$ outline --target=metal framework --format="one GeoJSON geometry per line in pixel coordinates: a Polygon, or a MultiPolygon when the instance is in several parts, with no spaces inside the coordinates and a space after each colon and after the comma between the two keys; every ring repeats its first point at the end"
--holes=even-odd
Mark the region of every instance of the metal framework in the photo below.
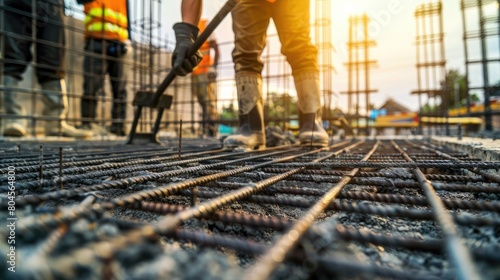
{"type": "MultiPolygon", "coordinates": [[[[443,10],[441,1],[422,4],[417,7],[414,14],[416,21],[416,47],[417,71],[418,89],[413,91],[412,94],[418,94],[419,106],[419,118],[423,117],[421,94],[427,95],[428,104],[431,98],[434,98],[434,103],[437,104],[436,98],[441,97],[441,108],[440,112],[427,112],[425,116],[436,116],[448,118],[448,100],[446,96],[447,89],[443,88],[441,83],[446,79],[446,67],[443,26],[443,10]]],[[[447,120],[445,124],[446,135],[449,135],[449,128],[447,120]]],[[[422,126],[422,122],[419,121],[419,134],[423,134],[422,126]]],[[[428,126],[430,135],[432,126],[428,126]]]]}
{"type": "Polygon", "coordinates": [[[377,65],[377,61],[370,59],[369,52],[369,48],[376,46],[376,42],[368,38],[369,34],[368,24],[370,19],[366,14],[349,17],[349,29],[348,50],[349,55],[348,62],[345,64],[348,70],[348,90],[340,93],[348,95],[348,118],[350,122],[356,120],[357,133],[359,134],[359,125],[361,117],[360,112],[360,94],[365,94],[365,107],[366,111],[364,116],[366,124],[366,135],[369,135],[370,130],[369,121],[369,111],[370,109],[369,94],[379,91],[370,87],[370,69],[377,65]],[[355,111],[353,116],[352,96],[355,95],[355,111]]]}
{"type": "Polygon", "coordinates": [[[500,0],[461,0],[461,5],[463,29],[463,41],[465,54],[466,72],[467,81],[468,85],[467,90],[467,116],[472,115],[471,108],[471,101],[470,97],[473,92],[479,91],[483,93],[484,103],[484,111],[481,113],[485,122],[485,131],[491,132],[495,129],[500,128],[500,124],[494,123],[492,115],[500,115],[499,111],[495,112],[491,110],[491,102],[490,97],[494,95],[500,95],[500,80],[498,76],[494,77],[500,68],[500,57],[499,53],[500,45],[500,0]],[[471,49],[474,44],[479,44],[480,52],[479,58],[474,58],[472,53],[476,50],[471,49]],[[471,29],[469,24],[475,19],[474,29],[471,29]],[[476,73],[481,73],[479,77],[472,77],[476,73]]]}
{"type": "MultiPolygon", "coordinates": [[[[331,1],[327,0],[316,0],[315,13],[315,31],[316,45],[318,49],[318,60],[320,72],[320,78],[322,87],[323,103],[324,113],[323,111],[324,120],[331,121],[333,116],[331,114],[331,104],[335,94],[332,85],[332,76],[335,71],[335,69],[332,63],[332,57],[334,50],[331,37],[332,32],[331,27],[330,10],[331,12],[331,1]]],[[[330,124],[327,128],[331,128],[330,124]]]]}
{"type": "MultiPolygon", "coordinates": [[[[499,247],[494,235],[499,225],[500,202],[498,198],[500,176],[492,171],[500,167],[500,162],[481,161],[462,153],[456,153],[428,142],[413,140],[344,141],[319,149],[285,146],[258,151],[233,152],[208,146],[205,140],[188,140],[182,151],[141,145],[122,147],[107,145],[91,147],[85,150],[61,148],[60,143],[38,148],[38,144],[22,144],[0,143],[0,171],[3,191],[8,194],[14,165],[16,190],[28,194],[0,197],[0,205],[6,210],[14,200],[17,212],[16,229],[19,252],[34,252],[15,256],[20,263],[39,264],[15,267],[22,276],[45,275],[71,278],[77,274],[109,279],[127,275],[135,279],[165,278],[165,256],[173,260],[169,270],[177,276],[189,274],[192,266],[214,268],[196,255],[215,248],[234,257],[255,260],[244,269],[228,274],[223,269],[207,279],[287,279],[276,275],[284,268],[295,272],[309,265],[302,278],[313,279],[320,275],[330,278],[350,278],[431,279],[493,279],[498,273],[499,247]],[[374,246],[388,255],[372,254],[374,246]],[[390,256],[391,261],[380,261],[381,256],[390,256]],[[164,246],[166,241],[180,246],[164,246]],[[427,234],[416,234],[423,228],[427,234]],[[420,261],[406,261],[413,258],[420,261]]],[[[6,240],[12,230],[4,226],[0,231],[0,237],[6,240]]],[[[2,211],[3,219],[9,219],[8,211],[2,211]]],[[[3,269],[0,276],[11,273],[3,269]]]]}

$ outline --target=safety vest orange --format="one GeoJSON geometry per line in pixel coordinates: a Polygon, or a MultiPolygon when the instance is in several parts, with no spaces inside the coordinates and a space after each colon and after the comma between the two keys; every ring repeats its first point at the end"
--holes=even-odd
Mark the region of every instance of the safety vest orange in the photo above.
{"type": "MultiPolygon", "coordinates": [[[[210,54],[210,45],[209,43],[210,37],[208,41],[207,39],[203,44],[199,50],[202,56],[202,59],[198,65],[193,71],[192,73],[195,75],[203,74],[208,73],[210,68],[213,64],[213,59],[210,54]]],[[[205,29],[207,24],[207,20],[205,19],[201,19],[198,25],[198,27],[200,31],[200,34],[205,29]]]]}
{"type": "Polygon", "coordinates": [[[129,36],[128,31],[127,2],[126,0],[95,0],[83,6],[86,16],[84,21],[85,27],[85,36],[95,38],[110,40],[118,40],[123,42],[127,40],[129,36]]]}

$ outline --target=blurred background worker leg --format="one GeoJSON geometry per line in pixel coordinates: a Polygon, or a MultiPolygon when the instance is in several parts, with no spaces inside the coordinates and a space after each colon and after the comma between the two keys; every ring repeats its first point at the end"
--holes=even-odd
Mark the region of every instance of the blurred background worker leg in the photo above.
{"type": "MultiPolygon", "coordinates": [[[[192,97],[196,96],[202,110],[201,134],[211,137],[217,136],[218,130],[217,122],[218,118],[216,99],[215,85],[217,76],[217,67],[220,55],[219,49],[217,41],[212,34],[202,45],[199,51],[202,56],[201,61],[191,74],[191,82],[192,97]]],[[[200,32],[204,31],[208,23],[208,19],[200,19],[198,26],[200,32]]]]}
{"type": "MultiPolygon", "coordinates": [[[[81,131],[66,123],[65,119],[67,111],[66,88],[61,86],[61,81],[64,77],[64,55],[65,39],[62,16],[65,3],[61,0],[53,1],[35,1],[36,8],[32,8],[33,1],[6,1],[6,6],[14,10],[5,12],[5,27],[7,32],[12,32],[11,36],[6,36],[5,52],[6,62],[4,68],[4,83],[10,86],[17,87],[17,81],[22,79],[22,74],[26,69],[28,63],[32,61],[33,57],[30,51],[33,22],[35,19],[36,33],[36,69],[37,77],[43,91],[43,100],[46,106],[41,115],[59,119],[46,122],[46,135],[58,135],[72,137],[91,137],[91,133],[87,131],[81,131]],[[32,10],[36,11],[36,20],[32,15],[32,10]]],[[[19,96],[14,90],[7,90],[4,94],[4,104],[7,114],[24,115],[19,96]]],[[[22,136],[26,134],[25,127],[26,121],[22,119],[7,119],[3,135],[10,136],[22,136]]]]}
{"type": "Polygon", "coordinates": [[[79,138],[89,138],[94,135],[91,131],[87,130],[78,129],[68,124],[65,120],[68,111],[67,108],[68,106],[66,90],[66,85],[64,79],[59,80],[52,80],[41,83],[41,85],[43,92],[43,101],[45,104],[43,115],[51,118],[51,120],[46,121],[45,132],[46,136],[59,136],[79,138]]]}
{"type": "Polygon", "coordinates": [[[216,88],[215,81],[213,81],[209,79],[209,83],[207,85],[207,135],[210,137],[217,137],[218,135],[218,123],[217,125],[218,117],[217,107],[216,92],[216,88]]]}
{"type": "Polygon", "coordinates": [[[37,27],[37,69],[37,77],[43,91],[42,99],[45,105],[42,115],[52,118],[46,122],[45,134],[49,136],[59,136],[81,138],[87,138],[92,136],[91,131],[77,129],[66,122],[68,102],[67,103],[66,85],[64,81],[64,69],[65,37],[62,17],[64,5],[63,1],[59,1],[56,5],[53,1],[37,1],[39,11],[46,12],[42,15],[50,19],[37,27]],[[53,44],[44,43],[48,41],[53,44]]]}
{"type": "Polygon", "coordinates": [[[126,99],[124,64],[124,56],[127,50],[126,43],[129,38],[129,14],[126,0],[95,0],[93,1],[81,1],[84,5],[85,21],[84,19],[85,37],[84,82],[83,88],[84,92],[81,104],[81,112],[83,120],[82,125],[92,129],[101,135],[106,135],[110,132],[120,136],[125,135],[126,99]],[[103,91],[105,79],[107,74],[109,74],[113,97],[113,100],[111,112],[112,120],[110,128],[107,130],[98,125],[96,121],[97,92],[103,91]]]}
{"type": "Polygon", "coordinates": [[[99,127],[95,122],[97,111],[97,94],[102,90],[104,83],[104,76],[106,72],[107,65],[106,60],[102,56],[102,52],[106,49],[105,43],[101,40],[95,40],[88,37],[85,41],[85,48],[86,53],[84,59],[83,65],[84,71],[83,94],[81,102],[81,106],[82,128],[90,129],[97,135],[105,135],[108,133],[104,129],[99,127]]]}
{"type": "Polygon", "coordinates": [[[91,38],[87,38],[85,48],[87,53],[84,59],[84,71],[85,73],[83,86],[84,90],[81,103],[82,127],[93,130],[96,134],[105,135],[110,132],[119,136],[126,135],[124,124],[126,116],[126,99],[127,93],[125,88],[126,86],[123,58],[126,50],[121,43],[91,38]],[[103,90],[105,75],[109,73],[111,87],[113,96],[112,113],[111,111],[112,121],[109,131],[97,124],[95,120],[97,116],[97,94],[103,90]],[[105,55],[101,54],[105,51],[105,55]]]}
{"type": "Polygon", "coordinates": [[[110,57],[108,61],[108,72],[110,77],[113,96],[112,115],[113,121],[108,131],[119,136],[125,136],[126,132],[124,123],[126,118],[126,100],[127,94],[126,89],[126,82],[124,70],[124,64],[123,60],[126,50],[124,43],[114,42],[108,42],[108,53],[110,57]]]}
{"type": "Polygon", "coordinates": [[[17,118],[4,118],[4,124],[3,135],[11,137],[21,137],[26,135],[26,119],[18,117],[25,115],[25,109],[20,105],[19,96],[15,91],[8,88],[16,88],[18,85],[18,80],[14,77],[5,75],[4,78],[3,83],[6,88],[3,92],[3,99],[4,111],[5,113],[13,116],[17,116],[17,118]]]}
{"type": "Polygon", "coordinates": [[[201,116],[202,118],[201,130],[203,135],[206,135],[210,137],[216,137],[218,132],[217,121],[218,115],[216,105],[215,80],[210,80],[208,73],[206,73],[195,75],[196,74],[191,75],[191,85],[192,95],[196,97],[200,106],[202,110],[201,116]]]}
{"type": "Polygon", "coordinates": [[[32,58],[30,50],[31,44],[31,30],[32,26],[30,24],[32,19],[31,14],[31,8],[22,1],[5,1],[6,10],[4,12],[3,24],[6,34],[5,39],[4,52],[5,60],[3,69],[4,71],[3,83],[7,88],[2,93],[4,112],[12,117],[10,118],[4,118],[4,127],[3,136],[21,137],[26,135],[26,128],[27,120],[21,117],[26,114],[21,102],[21,96],[14,88],[18,88],[18,83],[22,80],[22,76],[32,58]]]}

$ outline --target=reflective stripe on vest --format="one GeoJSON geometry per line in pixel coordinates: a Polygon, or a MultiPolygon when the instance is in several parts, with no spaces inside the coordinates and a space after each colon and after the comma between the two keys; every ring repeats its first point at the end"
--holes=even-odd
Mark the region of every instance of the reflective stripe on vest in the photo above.
{"type": "Polygon", "coordinates": [[[123,27],[127,27],[128,22],[127,20],[127,16],[119,12],[116,12],[111,9],[107,8],[104,9],[104,13],[102,8],[92,8],[88,13],[84,21],[85,25],[89,22],[94,18],[101,18],[104,14],[104,18],[105,22],[109,22],[117,24],[123,27]]]}
{"type": "Polygon", "coordinates": [[[103,32],[101,31],[107,32],[114,33],[118,34],[120,40],[124,41],[129,38],[128,37],[128,31],[126,28],[122,28],[119,26],[115,24],[109,23],[108,22],[104,23],[104,27],[103,29],[103,24],[100,22],[94,22],[94,23],[87,25],[87,31],[90,32],[103,32]]]}

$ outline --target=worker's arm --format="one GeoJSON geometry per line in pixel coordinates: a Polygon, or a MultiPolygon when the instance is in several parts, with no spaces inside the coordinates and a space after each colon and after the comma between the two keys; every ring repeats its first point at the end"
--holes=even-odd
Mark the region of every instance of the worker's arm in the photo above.
{"type": "Polygon", "coordinates": [[[197,37],[199,32],[197,25],[201,16],[202,6],[202,0],[183,0],[181,6],[182,22],[176,23],[173,27],[176,37],[176,46],[172,58],[172,66],[176,74],[180,76],[185,76],[191,72],[200,63],[202,56],[198,51],[193,55],[189,57],[189,51],[197,37]]]}
{"type": "Polygon", "coordinates": [[[202,8],[202,0],[183,0],[181,6],[182,20],[183,22],[191,24],[191,25],[198,26],[199,21],[201,16],[202,8]]]}

